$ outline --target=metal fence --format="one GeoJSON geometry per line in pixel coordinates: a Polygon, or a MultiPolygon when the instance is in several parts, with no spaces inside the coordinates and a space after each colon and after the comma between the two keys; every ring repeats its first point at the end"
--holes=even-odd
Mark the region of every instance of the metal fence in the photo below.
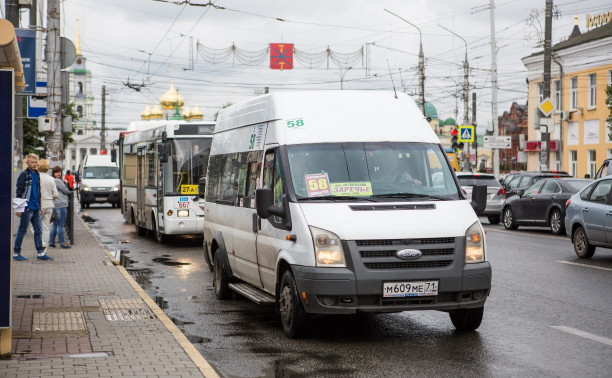
{"type": "Polygon", "coordinates": [[[64,227],[67,238],[70,240],[70,245],[74,245],[74,196],[75,192],[72,190],[68,196],[69,205],[68,203],[67,215],[64,227]]]}

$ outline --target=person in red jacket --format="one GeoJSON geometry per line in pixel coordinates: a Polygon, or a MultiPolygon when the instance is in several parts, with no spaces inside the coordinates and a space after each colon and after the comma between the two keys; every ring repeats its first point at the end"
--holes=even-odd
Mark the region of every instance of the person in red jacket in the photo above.
{"type": "Polygon", "coordinates": [[[74,190],[74,187],[75,179],[73,175],[72,176],[70,170],[67,170],[64,179],[64,181],[67,185],[70,190],[74,190]]]}

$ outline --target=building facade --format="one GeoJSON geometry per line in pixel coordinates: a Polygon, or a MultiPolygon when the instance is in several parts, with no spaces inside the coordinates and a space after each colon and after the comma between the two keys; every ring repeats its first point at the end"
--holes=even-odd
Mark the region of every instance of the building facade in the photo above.
{"type": "Polygon", "coordinates": [[[523,167],[527,162],[527,155],[523,151],[526,147],[526,140],[528,132],[528,105],[520,105],[515,102],[513,102],[509,111],[505,111],[502,116],[498,116],[498,128],[500,136],[511,136],[511,149],[499,149],[499,160],[505,170],[517,170],[523,167]]]}
{"type": "Polygon", "coordinates": [[[567,171],[575,177],[593,176],[601,162],[612,155],[612,142],[606,119],[609,115],[610,111],[606,104],[606,87],[612,84],[612,21],[584,33],[580,33],[576,16],[574,29],[568,39],[553,46],[550,99],[556,107],[553,117],[555,126],[550,131],[550,151],[548,167],[541,167],[541,134],[539,126],[541,116],[537,108],[543,99],[543,53],[534,54],[522,59],[528,71],[529,86],[528,115],[528,138],[525,151],[528,155],[527,170],[535,170],[542,168],[567,171]]]}

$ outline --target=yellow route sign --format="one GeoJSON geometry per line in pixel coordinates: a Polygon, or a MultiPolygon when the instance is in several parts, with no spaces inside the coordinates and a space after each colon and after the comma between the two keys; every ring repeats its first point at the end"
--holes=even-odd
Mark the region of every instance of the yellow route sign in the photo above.
{"type": "Polygon", "coordinates": [[[547,117],[555,110],[555,106],[551,100],[547,97],[538,105],[538,109],[542,112],[543,115],[547,117]]]}
{"type": "Polygon", "coordinates": [[[181,194],[197,195],[198,193],[198,185],[181,185],[181,194]]]}

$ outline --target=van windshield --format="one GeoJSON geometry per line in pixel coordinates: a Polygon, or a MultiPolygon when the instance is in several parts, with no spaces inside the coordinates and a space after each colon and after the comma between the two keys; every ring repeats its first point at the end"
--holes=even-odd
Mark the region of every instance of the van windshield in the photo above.
{"type": "Polygon", "coordinates": [[[290,174],[294,192],[298,200],[337,197],[354,197],[357,201],[361,198],[425,198],[460,199],[458,189],[443,152],[437,144],[397,142],[373,142],[371,143],[343,143],[311,144],[288,146],[287,151],[290,169],[290,174]]]}
{"type": "Polygon", "coordinates": [[[84,167],[83,172],[83,178],[88,179],[119,179],[119,171],[117,167],[113,167],[101,166],[97,167],[96,166],[92,167],[84,167]]]}

